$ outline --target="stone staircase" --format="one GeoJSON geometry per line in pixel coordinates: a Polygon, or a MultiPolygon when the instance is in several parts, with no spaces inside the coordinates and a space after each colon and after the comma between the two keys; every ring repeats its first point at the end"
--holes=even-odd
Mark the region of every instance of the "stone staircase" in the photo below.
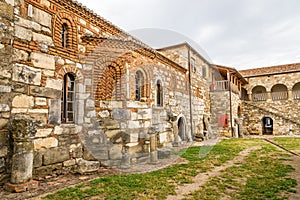
{"type": "Polygon", "coordinates": [[[243,102],[243,103],[248,106],[252,108],[260,110],[264,112],[275,116],[287,122],[297,125],[299,127],[300,127],[300,123],[298,119],[294,119],[296,118],[289,116],[284,116],[286,115],[282,114],[282,111],[275,107],[271,105],[271,107],[269,104],[268,108],[265,108],[261,106],[257,105],[257,103],[250,102],[246,101],[243,102]]]}

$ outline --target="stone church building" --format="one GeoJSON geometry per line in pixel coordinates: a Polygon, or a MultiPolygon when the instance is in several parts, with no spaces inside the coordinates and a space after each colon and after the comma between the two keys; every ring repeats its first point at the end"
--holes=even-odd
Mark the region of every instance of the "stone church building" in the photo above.
{"type": "Polygon", "coordinates": [[[16,191],[23,191],[37,185],[33,179],[55,173],[59,174],[68,171],[76,171],[80,173],[95,171],[100,165],[107,166],[127,167],[149,159],[155,163],[159,148],[170,148],[199,139],[203,140],[215,136],[238,137],[245,135],[276,135],[299,134],[298,104],[300,97],[300,64],[295,64],[238,71],[232,67],[216,65],[208,61],[188,43],[182,43],[160,49],[154,49],[135,38],[74,0],[0,0],[0,178],[0,183],[6,183],[7,188],[16,191]]]}

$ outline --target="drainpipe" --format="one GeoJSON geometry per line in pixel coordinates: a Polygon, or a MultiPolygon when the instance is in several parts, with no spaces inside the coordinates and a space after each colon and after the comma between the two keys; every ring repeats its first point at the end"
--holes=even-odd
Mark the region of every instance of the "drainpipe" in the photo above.
{"type": "Polygon", "coordinates": [[[191,138],[193,141],[193,125],[192,110],[192,88],[191,73],[191,64],[190,59],[191,61],[191,57],[190,53],[191,49],[189,46],[188,53],[188,66],[189,78],[188,76],[189,80],[189,96],[190,112],[190,118],[191,130],[191,134],[192,138],[191,138]]]}
{"type": "Polygon", "coordinates": [[[234,137],[233,132],[233,125],[232,118],[233,120],[232,115],[232,98],[231,85],[230,74],[231,74],[228,70],[227,73],[228,85],[229,91],[229,95],[230,111],[230,120],[231,132],[231,136],[234,137]]]}

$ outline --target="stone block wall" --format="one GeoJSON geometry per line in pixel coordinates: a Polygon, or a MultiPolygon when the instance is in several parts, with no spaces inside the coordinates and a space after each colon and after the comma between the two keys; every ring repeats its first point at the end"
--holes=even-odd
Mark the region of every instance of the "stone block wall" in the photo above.
{"type": "Polygon", "coordinates": [[[13,88],[11,84],[13,66],[12,62],[13,58],[13,49],[12,44],[14,36],[14,25],[13,21],[14,17],[14,1],[8,0],[2,0],[0,3],[0,98],[0,160],[0,182],[6,181],[11,171],[11,164],[12,148],[11,150],[12,143],[9,132],[7,129],[7,125],[10,119],[10,112],[12,105],[12,101],[13,95],[11,95],[13,88]]]}
{"type": "Polygon", "coordinates": [[[283,135],[294,134],[299,135],[300,123],[298,115],[300,110],[299,109],[299,102],[296,100],[280,100],[282,101],[264,102],[245,102],[242,104],[243,122],[243,130],[244,134],[254,134],[263,135],[263,123],[262,121],[263,117],[269,117],[273,119],[273,135],[283,135]]]}
{"type": "Polygon", "coordinates": [[[102,18],[96,15],[76,2],[65,0],[59,1],[1,0],[0,21],[0,31],[1,35],[0,48],[0,95],[0,182],[9,177],[11,168],[11,158],[14,141],[11,137],[10,121],[19,118],[23,118],[37,122],[36,134],[32,136],[33,152],[33,178],[69,171],[89,172],[97,169],[100,164],[110,166],[121,166],[125,156],[130,157],[129,163],[139,162],[142,157],[149,156],[149,133],[154,128],[157,132],[158,147],[171,146],[175,139],[174,130],[178,128],[179,119],[183,121],[179,141],[187,141],[192,140],[194,133],[190,132],[192,125],[195,132],[197,126],[203,125],[203,115],[210,110],[209,96],[207,83],[199,75],[200,69],[196,70],[197,74],[192,75],[191,98],[189,91],[189,84],[187,70],[182,66],[157,53],[152,49],[146,48],[139,42],[127,40],[128,35],[102,18]],[[64,77],[68,72],[75,77],[74,123],[64,123],[61,117],[61,102],[64,77]],[[146,80],[144,87],[145,97],[140,101],[135,101],[135,74],[137,69],[143,71],[146,80]],[[157,106],[157,83],[158,79],[162,84],[163,102],[161,106],[157,106]],[[62,26],[65,22],[68,28],[66,39],[67,45],[63,47],[62,34],[62,26]],[[190,100],[192,100],[193,120],[191,124],[190,100]],[[128,42],[136,42],[130,46],[128,42]]]}

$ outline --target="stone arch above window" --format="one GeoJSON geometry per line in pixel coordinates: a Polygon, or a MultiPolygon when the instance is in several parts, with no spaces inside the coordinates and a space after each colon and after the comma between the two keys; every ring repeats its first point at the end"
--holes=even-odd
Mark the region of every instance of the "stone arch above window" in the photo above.
{"type": "Polygon", "coordinates": [[[265,87],[263,86],[255,86],[252,90],[252,100],[255,101],[266,101],[267,97],[267,92],[265,87]]]}
{"type": "Polygon", "coordinates": [[[66,73],[69,73],[74,75],[76,79],[77,82],[82,83],[83,83],[83,76],[81,72],[76,66],[70,65],[65,65],[59,69],[56,73],[56,77],[62,80],[63,80],[66,73]]]}
{"type": "Polygon", "coordinates": [[[58,47],[64,48],[69,50],[74,49],[72,50],[77,50],[78,40],[78,34],[77,27],[72,18],[70,15],[64,12],[60,12],[54,17],[53,21],[53,25],[52,34],[54,42],[54,44],[58,47]]]}
{"type": "Polygon", "coordinates": [[[271,92],[272,100],[284,100],[288,99],[288,90],[286,85],[282,84],[277,84],[275,85],[271,88],[271,92]]]}
{"type": "Polygon", "coordinates": [[[293,94],[293,98],[299,100],[300,98],[300,82],[299,82],[295,84],[292,89],[293,94]]]}

